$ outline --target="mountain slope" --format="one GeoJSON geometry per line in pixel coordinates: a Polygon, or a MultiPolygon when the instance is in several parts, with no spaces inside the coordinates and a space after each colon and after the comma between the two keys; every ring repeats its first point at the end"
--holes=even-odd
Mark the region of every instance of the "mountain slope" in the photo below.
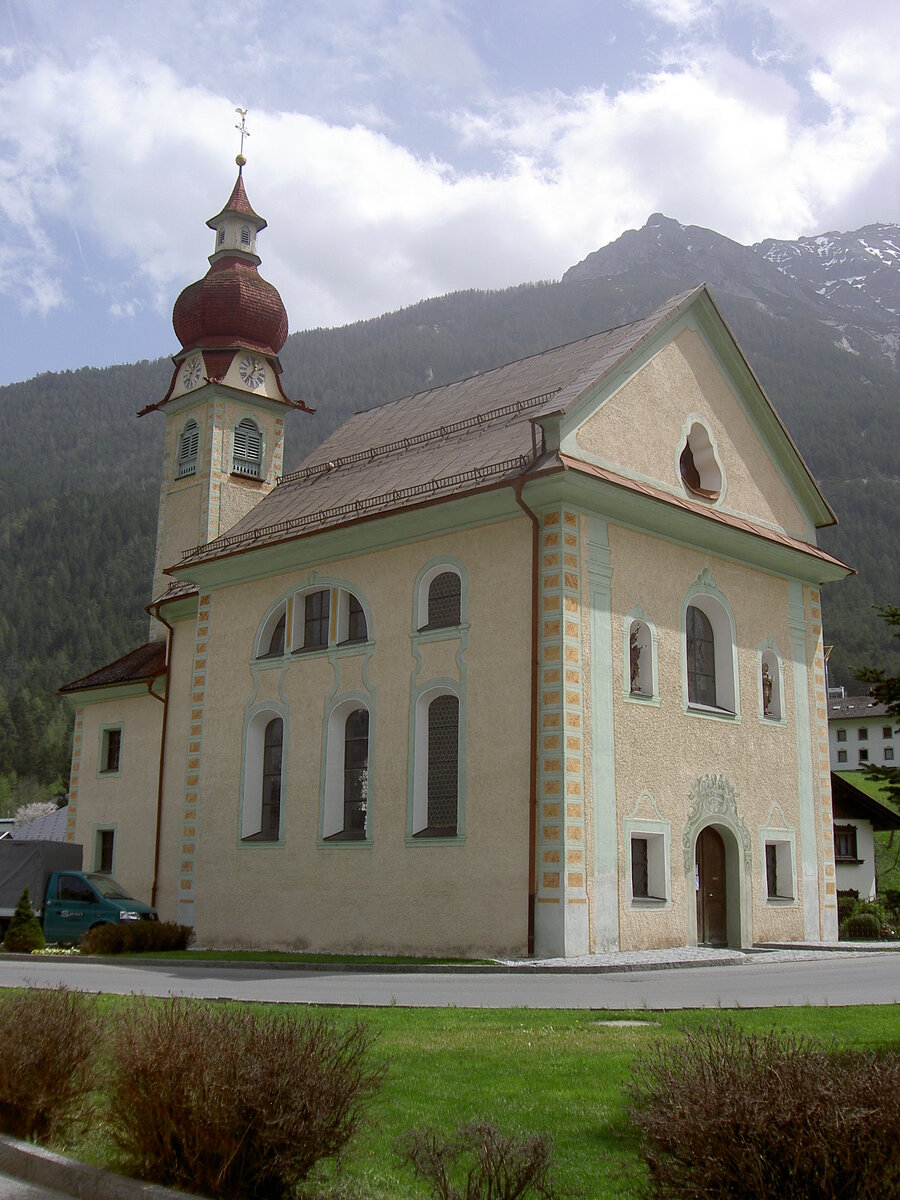
{"type": "MultiPolygon", "coordinates": [[[[289,414],[284,469],[290,470],[352,412],[510,361],[644,315],[676,292],[706,280],[756,372],[840,518],[841,526],[821,534],[824,547],[858,567],[859,576],[825,591],[826,639],[835,643],[831,682],[850,682],[848,664],[883,662],[897,674],[900,660],[871,605],[896,603],[900,594],[896,528],[900,502],[900,412],[892,284],[900,269],[891,247],[900,243],[897,226],[869,226],[852,234],[743,247],[714,232],[657,216],[575,265],[558,284],[526,284],[503,292],[459,292],[349,327],[294,333],[282,352],[286,393],[316,406],[316,415],[289,414]],[[837,285],[839,269],[854,281],[847,288],[837,285]]],[[[0,390],[0,550],[9,568],[0,574],[0,774],[11,769],[50,778],[65,760],[69,738],[52,688],[129,649],[144,636],[153,551],[163,426],[158,413],[136,421],[135,411],[164,394],[172,365],[162,360],[125,367],[50,374],[0,390]]]]}

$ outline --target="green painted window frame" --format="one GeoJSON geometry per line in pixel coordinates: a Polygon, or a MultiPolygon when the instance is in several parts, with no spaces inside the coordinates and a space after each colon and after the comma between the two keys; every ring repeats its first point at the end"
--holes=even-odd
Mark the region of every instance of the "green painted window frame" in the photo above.
{"type": "Polygon", "coordinates": [[[100,728],[99,753],[97,767],[97,776],[103,778],[113,778],[121,776],[124,747],[124,727],[123,723],[102,724],[100,728]],[[118,734],[118,746],[117,765],[111,769],[106,766],[109,756],[110,734],[118,734]]]}

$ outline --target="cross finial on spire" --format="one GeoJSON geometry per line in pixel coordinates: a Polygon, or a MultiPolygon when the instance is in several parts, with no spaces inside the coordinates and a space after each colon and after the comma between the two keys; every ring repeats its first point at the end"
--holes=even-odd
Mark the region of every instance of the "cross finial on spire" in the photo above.
{"type": "Polygon", "coordinates": [[[236,163],[241,170],[246,161],[243,151],[245,138],[250,136],[249,131],[246,127],[246,116],[248,110],[239,107],[234,110],[241,118],[240,124],[234,127],[239,131],[241,136],[240,145],[240,151],[236,158],[236,163]]]}

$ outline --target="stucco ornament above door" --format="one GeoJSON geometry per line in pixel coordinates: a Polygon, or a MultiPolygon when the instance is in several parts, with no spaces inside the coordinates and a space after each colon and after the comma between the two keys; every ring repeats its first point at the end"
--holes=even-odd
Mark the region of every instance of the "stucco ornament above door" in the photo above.
{"type": "Polygon", "coordinates": [[[745,868],[748,873],[751,868],[751,841],[749,831],[737,811],[737,794],[734,787],[723,775],[708,773],[695,781],[690,793],[693,802],[686,821],[682,837],[684,856],[685,873],[691,873],[693,869],[696,840],[699,833],[704,826],[715,823],[724,825],[731,829],[743,849],[745,868]]]}

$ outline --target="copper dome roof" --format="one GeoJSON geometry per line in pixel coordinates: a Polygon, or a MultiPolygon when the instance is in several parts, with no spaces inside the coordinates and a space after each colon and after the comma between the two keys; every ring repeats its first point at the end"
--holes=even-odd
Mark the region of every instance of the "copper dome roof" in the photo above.
{"type": "Polygon", "coordinates": [[[277,289],[259,275],[256,264],[241,257],[228,255],[215,260],[204,278],[186,287],[176,301],[173,312],[173,327],[184,350],[200,347],[244,346],[269,355],[278,355],[288,335],[287,314],[277,289]]]}

